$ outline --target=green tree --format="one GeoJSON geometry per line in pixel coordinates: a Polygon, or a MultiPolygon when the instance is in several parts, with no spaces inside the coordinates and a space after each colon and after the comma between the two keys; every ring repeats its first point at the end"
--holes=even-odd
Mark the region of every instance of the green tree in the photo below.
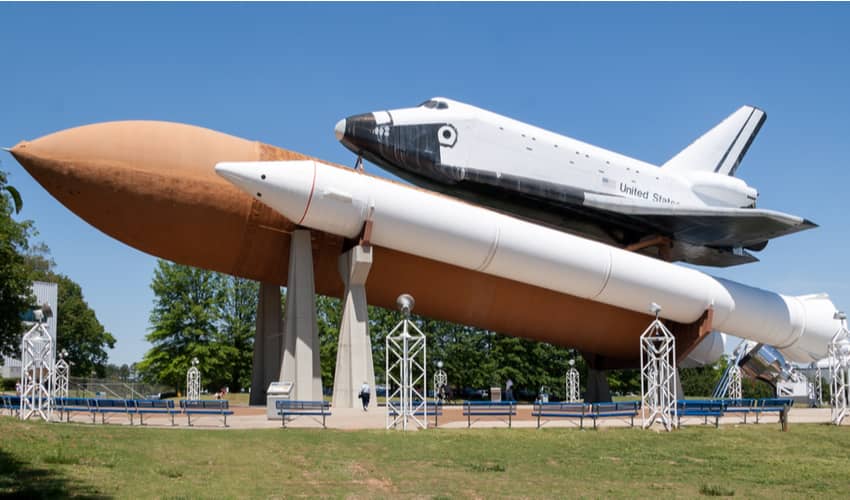
{"type": "Polygon", "coordinates": [[[233,348],[233,353],[227,361],[228,379],[226,385],[232,390],[236,391],[251,385],[251,371],[253,359],[253,338],[256,325],[256,313],[259,283],[247,279],[229,276],[224,276],[220,282],[223,291],[223,295],[218,303],[221,324],[220,329],[219,341],[233,348]]]}
{"type": "Polygon", "coordinates": [[[100,377],[105,376],[105,368],[108,358],[107,348],[114,348],[116,340],[112,334],[107,332],[85,300],[80,286],[65,275],[57,274],[54,279],[58,284],[58,299],[57,348],[68,352],[67,360],[71,363],[71,372],[84,376],[94,371],[100,377]]]}
{"type": "Polygon", "coordinates": [[[714,365],[710,365],[691,368],[679,368],[679,374],[684,395],[691,397],[711,397],[717,384],[722,376],[722,372],[715,363],[714,365]]]}
{"type": "Polygon", "coordinates": [[[21,197],[15,189],[7,184],[7,174],[0,170],[0,355],[15,355],[19,353],[22,328],[20,317],[33,303],[28,267],[26,267],[24,255],[28,247],[28,238],[32,232],[32,223],[28,221],[15,221],[11,215],[19,213],[22,207],[21,197]]]}
{"type": "Polygon", "coordinates": [[[322,384],[324,388],[333,387],[339,336],[339,329],[342,317],[342,305],[340,299],[325,296],[317,295],[316,300],[318,333],[320,344],[320,358],[322,373],[322,384]]]}
{"type": "Polygon", "coordinates": [[[24,259],[30,274],[30,279],[55,283],[58,285],[57,326],[57,351],[66,350],[68,353],[67,360],[71,365],[71,374],[77,376],[88,376],[93,372],[101,377],[105,376],[108,357],[107,349],[114,348],[116,340],[112,334],[107,331],[97,318],[95,313],[85,301],[81,287],[68,276],[54,272],[55,264],[46,245],[42,243],[32,247],[24,259]]]}
{"type": "Polygon", "coordinates": [[[150,315],[151,331],[145,338],[153,344],[137,367],[145,380],[168,385],[180,389],[185,389],[186,374],[193,358],[197,357],[201,363],[202,381],[205,387],[217,389],[230,379],[230,359],[237,357],[239,353],[230,345],[219,342],[218,323],[222,295],[219,275],[214,272],[158,260],[151,286],[155,296],[154,307],[150,315]]]}

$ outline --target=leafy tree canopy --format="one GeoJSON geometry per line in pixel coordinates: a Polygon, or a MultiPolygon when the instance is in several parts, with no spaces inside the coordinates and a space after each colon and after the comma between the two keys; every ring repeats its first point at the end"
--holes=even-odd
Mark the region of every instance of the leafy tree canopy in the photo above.
{"type": "Polygon", "coordinates": [[[58,283],[57,340],[57,352],[65,349],[68,353],[67,361],[71,364],[70,370],[73,376],[89,376],[93,373],[100,377],[105,376],[108,357],[107,349],[114,348],[116,340],[112,334],[107,332],[85,300],[80,285],[65,275],[55,272],[55,264],[46,245],[42,243],[34,246],[25,257],[31,280],[58,283]]]}
{"type": "Polygon", "coordinates": [[[15,189],[7,184],[7,174],[0,170],[0,355],[15,355],[19,353],[22,328],[20,317],[33,302],[30,279],[24,256],[28,248],[28,238],[33,232],[31,221],[17,221],[12,218],[13,213],[19,212],[22,205],[21,197],[15,189]]]}
{"type": "Polygon", "coordinates": [[[151,286],[155,295],[155,305],[150,317],[151,331],[146,337],[153,345],[138,365],[138,369],[145,380],[185,389],[186,373],[194,357],[199,360],[202,373],[202,383],[208,390],[217,390],[226,385],[235,391],[250,384],[250,376],[258,285],[247,280],[227,276],[214,272],[159,260],[151,286]]]}

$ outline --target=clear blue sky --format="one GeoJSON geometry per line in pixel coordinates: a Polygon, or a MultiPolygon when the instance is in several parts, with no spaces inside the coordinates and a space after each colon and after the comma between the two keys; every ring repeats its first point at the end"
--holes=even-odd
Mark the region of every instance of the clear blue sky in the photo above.
{"type": "MultiPolygon", "coordinates": [[[[109,120],[152,119],[192,123],[348,164],[354,159],[334,138],[333,125],[342,117],[360,112],[413,105],[435,94],[458,99],[658,165],[744,103],[765,108],[769,117],[738,173],[761,192],[760,206],[809,217],[822,227],[775,241],[760,255],[763,262],[713,273],[791,295],[827,291],[841,308],[850,308],[847,264],[850,169],[850,4],[521,4],[315,4],[138,4],[36,5],[0,4],[0,145],[10,145],[68,127],[109,120]]],[[[0,164],[25,197],[24,218],[33,220],[62,271],[81,284],[86,298],[118,343],[109,360],[118,363],[138,361],[149,346],[144,339],[153,298],[149,286],[155,260],[95,230],[54,200],[7,154],[0,164]]]]}

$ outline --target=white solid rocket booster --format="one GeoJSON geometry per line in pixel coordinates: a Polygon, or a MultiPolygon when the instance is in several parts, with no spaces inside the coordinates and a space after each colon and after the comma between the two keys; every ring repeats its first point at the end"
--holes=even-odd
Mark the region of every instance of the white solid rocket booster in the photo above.
{"type": "Polygon", "coordinates": [[[830,340],[841,327],[834,315],[837,310],[827,295],[787,296],[710,276],[694,270],[537,225],[438,194],[342,168],[311,161],[225,162],[216,165],[217,173],[299,225],[350,238],[357,237],[368,217],[372,219],[372,244],[647,314],[652,301],[662,306],[661,317],[683,323],[695,322],[710,307],[714,308],[713,328],[720,331],[779,348],[788,360],[807,363],[825,357],[830,340]]]}

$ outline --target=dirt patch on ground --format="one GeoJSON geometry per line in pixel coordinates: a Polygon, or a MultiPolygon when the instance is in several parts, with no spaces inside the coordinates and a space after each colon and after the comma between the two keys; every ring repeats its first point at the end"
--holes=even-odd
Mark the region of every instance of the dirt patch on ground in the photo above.
{"type": "Polygon", "coordinates": [[[396,489],[392,481],[384,477],[375,477],[360,463],[355,462],[348,465],[348,467],[353,477],[353,482],[365,486],[368,491],[374,492],[376,491],[384,493],[394,493],[396,489]]]}

